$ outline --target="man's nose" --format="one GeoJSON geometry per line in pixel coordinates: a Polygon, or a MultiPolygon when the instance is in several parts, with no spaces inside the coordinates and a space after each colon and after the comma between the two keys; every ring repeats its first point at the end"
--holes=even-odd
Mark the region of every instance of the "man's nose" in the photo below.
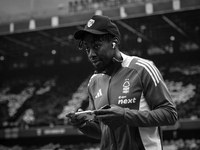
{"type": "Polygon", "coordinates": [[[95,50],[92,48],[91,48],[89,52],[89,57],[96,56],[97,55],[95,50]]]}

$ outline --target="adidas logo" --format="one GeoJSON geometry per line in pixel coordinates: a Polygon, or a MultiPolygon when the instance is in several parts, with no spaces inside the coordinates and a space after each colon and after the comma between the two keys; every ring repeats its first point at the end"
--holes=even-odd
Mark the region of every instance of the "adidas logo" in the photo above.
{"type": "Polygon", "coordinates": [[[97,98],[98,98],[102,96],[102,92],[100,88],[99,91],[98,91],[96,96],[94,97],[97,98]]]}

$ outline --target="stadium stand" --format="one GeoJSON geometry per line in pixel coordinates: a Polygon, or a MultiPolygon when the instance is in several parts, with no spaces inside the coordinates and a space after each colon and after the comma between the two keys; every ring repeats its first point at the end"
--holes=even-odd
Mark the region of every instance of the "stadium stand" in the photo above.
{"type": "Polygon", "coordinates": [[[73,39],[72,35],[75,30],[82,28],[85,22],[91,14],[106,14],[112,17],[123,33],[122,42],[121,46],[126,54],[142,56],[153,60],[160,70],[171,93],[179,114],[179,121],[175,126],[163,127],[164,135],[164,150],[199,150],[200,148],[200,79],[200,63],[199,56],[200,50],[199,46],[200,40],[199,31],[200,4],[198,0],[90,0],[61,0],[52,2],[44,0],[32,0],[29,5],[26,0],[20,0],[21,4],[11,5],[14,7],[5,9],[7,5],[10,6],[9,1],[3,0],[0,3],[0,10],[5,13],[0,14],[0,121],[0,150],[57,150],[99,150],[98,142],[84,136],[69,125],[68,120],[64,117],[65,113],[71,110],[75,110],[81,107],[87,110],[87,82],[93,72],[93,69],[88,62],[83,52],[75,51],[77,43],[73,39]]]}
{"type": "MultiPolygon", "coordinates": [[[[59,121],[59,119],[63,119],[65,113],[71,110],[76,110],[83,105],[81,104],[87,100],[87,83],[90,76],[92,72],[92,69],[83,75],[83,73],[79,71],[76,75],[74,74],[71,75],[67,73],[71,70],[66,66],[66,72],[57,73],[53,74],[49,72],[48,76],[43,74],[40,71],[37,75],[29,74],[25,76],[23,74],[17,77],[15,76],[4,81],[1,87],[1,99],[0,103],[1,109],[1,127],[13,125],[22,126],[21,124],[25,123],[29,126],[49,126],[62,125],[66,124],[62,121],[59,121]],[[4,105],[7,104],[7,107],[4,105]]],[[[167,85],[172,95],[174,102],[176,103],[180,119],[188,118],[189,119],[196,119],[200,118],[200,105],[199,101],[200,95],[200,81],[199,77],[200,73],[200,61],[189,61],[191,62],[181,61],[172,62],[169,64],[163,64],[159,67],[165,79],[167,85]]],[[[78,66],[79,69],[82,66],[78,66]]]]}

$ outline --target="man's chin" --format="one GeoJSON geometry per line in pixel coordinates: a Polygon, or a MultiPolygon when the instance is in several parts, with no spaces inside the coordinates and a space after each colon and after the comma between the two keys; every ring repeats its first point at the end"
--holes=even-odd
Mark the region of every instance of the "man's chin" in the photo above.
{"type": "Polygon", "coordinates": [[[100,65],[94,65],[94,67],[98,72],[102,72],[105,71],[105,67],[104,67],[100,65]]]}

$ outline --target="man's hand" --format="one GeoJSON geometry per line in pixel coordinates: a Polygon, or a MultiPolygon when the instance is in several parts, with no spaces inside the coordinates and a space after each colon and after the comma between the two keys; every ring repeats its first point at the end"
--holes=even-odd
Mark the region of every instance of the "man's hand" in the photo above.
{"type": "MultiPolygon", "coordinates": [[[[71,113],[70,111],[67,115],[66,113],[66,118],[67,116],[70,120],[70,122],[69,120],[70,124],[74,126],[75,127],[79,128],[84,124],[85,124],[87,120],[85,120],[85,117],[81,117],[74,114],[76,113],[73,111],[71,113]]],[[[82,111],[82,109],[77,110],[80,111],[82,111]]]]}
{"type": "Polygon", "coordinates": [[[110,105],[111,107],[107,109],[103,109],[95,110],[94,113],[96,115],[96,119],[98,119],[103,122],[103,123],[107,125],[113,130],[114,130],[120,126],[124,124],[124,108],[120,107],[116,105],[110,105]]]}

